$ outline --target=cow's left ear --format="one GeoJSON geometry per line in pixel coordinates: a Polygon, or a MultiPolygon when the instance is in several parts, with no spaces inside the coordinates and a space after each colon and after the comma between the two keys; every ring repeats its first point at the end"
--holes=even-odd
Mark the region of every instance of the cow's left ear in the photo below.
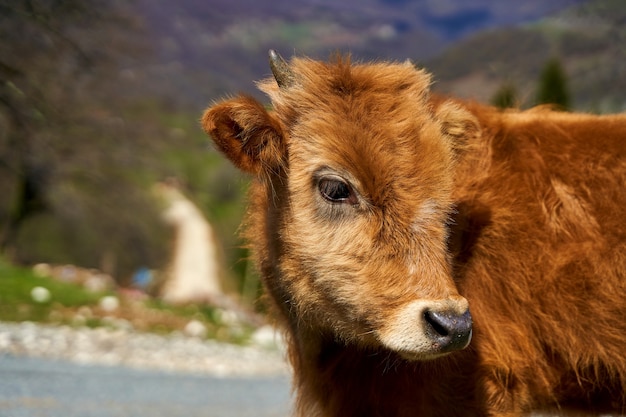
{"type": "Polygon", "coordinates": [[[469,138],[473,137],[479,134],[480,130],[480,126],[475,116],[469,111],[453,101],[445,101],[438,106],[435,110],[435,115],[441,125],[441,130],[444,135],[450,138],[455,147],[462,149],[469,138]]]}
{"type": "Polygon", "coordinates": [[[242,95],[238,97],[219,103],[207,109],[202,118],[202,125],[205,131],[213,140],[216,145],[236,167],[246,172],[258,175],[265,169],[271,169],[284,160],[285,152],[284,135],[280,124],[261,104],[251,97],[242,95]]]}

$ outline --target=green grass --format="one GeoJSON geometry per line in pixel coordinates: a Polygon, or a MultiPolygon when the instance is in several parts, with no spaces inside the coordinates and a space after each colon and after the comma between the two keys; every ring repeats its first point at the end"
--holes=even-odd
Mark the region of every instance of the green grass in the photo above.
{"type": "Polygon", "coordinates": [[[77,307],[87,305],[96,305],[104,293],[89,292],[77,285],[56,281],[51,279],[37,276],[29,269],[17,267],[0,260],[0,320],[5,321],[25,321],[23,320],[46,322],[50,321],[50,314],[55,308],[70,307],[77,307]],[[31,290],[36,287],[45,287],[50,293],[50,300],[42,303],[35,302],[31,296],[31,290]]]}
{"type": "MultiPolygon", "coordinates": [[[[227,341],[231,343],[241,344],[246,342],[254,329],[250,325],[241,323],[233,327],[223,316],[223,310],[209,305],[192,304],[184,305],[170,305],[156,299],[153,299],[146,302],[146,307],[188,320],[198,320],[204,324],[207,332],[206,337],[212,339],[227,341]]],[[[152,327],[151,331],[158,333],[169,333],[172,329],[164,325],[152,327]]]]}
{"type": "Polygon", "coordinates": [[[169,305],[157,299],[150,299],[135,301],[126,300],[122,296],[120,308],[111,313],[102,310],[98,305],[101,298],[106,295],[116,295],[108,292],[90,292],[77,284],[61,282],[51,278],[37,276],[31,269],[12,265],[0,258],[0,321],[22,322],[27,321],[90,327],[90,328],[111,326],[111,317],[125,318],[138,331],[162,334],[169,334],[175,331],[181,332],[190,321],[197,320],[205,326],[206,331],[203,337],[238,344],[246,344],[254,328],[249,324],[231,321],[223,310],[209,305],[194,304],[184,305],[169,305]],[[30,292],[36,287],[46,288],[50,293],[50,299],[45,302],[36,302],[30,292]]]}

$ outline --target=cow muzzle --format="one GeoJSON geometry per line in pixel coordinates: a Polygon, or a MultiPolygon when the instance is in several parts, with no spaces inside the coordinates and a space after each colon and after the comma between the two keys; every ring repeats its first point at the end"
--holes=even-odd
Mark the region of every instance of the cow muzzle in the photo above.
{"type": "Polygon", "coordinates": [[[472,318],[468,306],[467,300],[462,297],[459,296],[444,300],[422,300],[414,301],[400,308],[377,333],[380,341],[384,346],[396,352],[406,359],[411,360],[429,360],[463,349],[469,345],[472,337],[472,318]]]}
{"type": "Polygon", "coordinates": [[[471,340],[472,334],[472,318],[468,309],[462,314],[458,314],[454,311],[436,311],[426,310],[423,315],[427,335],[431,338],[433,349],[442,353],[452,352],[467,347],[471,340]]]}

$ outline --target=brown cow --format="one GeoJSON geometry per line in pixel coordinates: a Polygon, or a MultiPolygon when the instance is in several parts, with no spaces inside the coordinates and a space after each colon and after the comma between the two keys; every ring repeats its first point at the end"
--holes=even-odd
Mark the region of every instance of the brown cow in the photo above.
{"type": "Polygon", "coordinates": [[[556,112],[548,110],[502,111],[480,105],[438,98],[429,93],[430,75],[408,63],[351,64],[349,58],[339,56],[327,63],[297,57],[287,64],[274,51],[269,54],[274,77],[258,85],[272,100],[272,111],[245,95],[218,103],[205,112],[202,124],[219,149],[239,168],[254,175],[246,228],[265,286],[289,337],[290,358],[294,369],[297,416],[521,416],[536,410],[626,414],[626,115],[597,116],[556,112]]]}

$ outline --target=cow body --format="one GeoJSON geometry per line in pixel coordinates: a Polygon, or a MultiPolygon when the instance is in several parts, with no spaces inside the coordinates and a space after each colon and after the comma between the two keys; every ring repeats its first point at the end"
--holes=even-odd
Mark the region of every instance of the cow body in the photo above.
{"type": "Polygon", "coordinates": [[[522,416],[535,410],[582,411],[586,413],[626,413],[626,116],[599,116],[559,113],[544,109],[505,112],[480,105],[438,98],[429,94],[429,75],[411,65],[384,63],[354,65],[340,56],[330,63],[295,58],[288,64],[272,55],[274,78],[259,84],[272,100],[273,112],[248,97],[237,97],[214,105],[203,116],[203,126],[234,165],[255,176],[245,228],[272,305],[287,334],[297,399],[297,416],[522,416]]]}

